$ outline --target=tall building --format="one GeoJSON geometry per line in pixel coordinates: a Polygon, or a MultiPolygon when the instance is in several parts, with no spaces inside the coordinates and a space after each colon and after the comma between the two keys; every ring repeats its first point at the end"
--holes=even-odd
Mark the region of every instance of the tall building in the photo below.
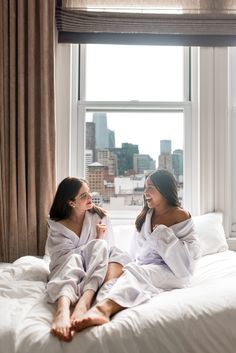
{"type": "Polygon", "coordinates": [[[145,174],[143,173],[147,170],[155,170],[156,168],[156,164],[154,160],[147,154],[134,154],[133,157],[133,167],[136,173],[139,174],[145,174]]]}
{"type": "Polygon", "coordinates": [[[123,158],[123,152],[121,148],[110,148],[109,150],[115,154],[117,158],[117,175],[121,175],[120,176],[124,175],[125,167],[126,169],[126,164],[123,158]]]}
{"type": "Polygon", "coordinates": [[[171,154],[171,149],[172,151],[171,144],[171,140],[161,140],[160,143],[160,154],[171,154]]]}
{"type": "Polygon", "coordinates": [[[133,162],[133,158],[134,154],[139,154],[139,150],[138,145],[129,143],[122,143],[122,149],[124,158],[126,162],[126,170],[128,173],[129,175],[129,171],[133,171],[134,169],[133,162]]]}
{"type": "Polygon", "coordinates": [[[172,162],[173,172],[176,177],[176,178],[178,182],[182,182],[183,180],[183,150],[181,149],[177,149],[173,151],[172,158],[172,162]]]}
{"type": "Polygon", "coordinates": [[[127,175],[134,174],[133,159],[134,154],[139,154],[139,152],[138,145],[136,145],[128,143],[122,143],[122,147],[120,148],[112,148],[110,149],[113,153],[117,155],[118,173],[119,176],[127,175]]]}
{"type": "Polygon", "coordinates": [[[87,181],[88,179],[88,165],[92,164],[93,162],[93,151],[91,150],[86,149],[85,154],[85,176],[87,181]]]}
{"type": "Polygon", "coordinates": [[[115,132],[112,130],[108,129],[108,147],[111,148],[115,148],[115,132]]]}
{"type": "Polygon", "coordinates": [[[171,146],[171,140],[161,140],[160,143],[160,154],[158,160],[158,168],[161,169],[166,169],[172,172],[172,165],[171,146]]]}
{"type": "Polygon", "coordinates": [[[95,139],[96,143],[95,147],[98,149],[102,149],[110,147],[109,146],[109,134],[107,126],[107,118],[106,113],[100,112],[96,112],[98,113],[93,113],[93,121],[95,125],[95,139]]]}
{"type": "Polygon", "coordinates": [[[172,167],[172,158],[171,154],[160,154],[158,160],[158,168],[161,169],[166,169],[171,172],[173,172],[172,167]]]}
{"type": "Polygon", "coordinates": [[[95,150],[96,146],[95,141],[95,126],[94,122],[86,122],[86,150],[89,150],[93,152],[93,159],[90,163],[94,162],[95,160],[95,150]]]}

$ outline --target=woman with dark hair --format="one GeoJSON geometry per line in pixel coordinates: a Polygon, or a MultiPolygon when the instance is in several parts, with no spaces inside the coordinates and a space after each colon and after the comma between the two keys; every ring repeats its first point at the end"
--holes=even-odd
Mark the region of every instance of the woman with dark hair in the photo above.
{"type": "Polygon", "coordinates": [[[48,235],[46,247],[46,252],[50,257],[50,270],[49,281],[47,286],[48,301],[57,305],[53,320],[51,331],[57,337],[62,340],[68,341],[72,339],[74,333],[71,329],[71,324],[75,325],[82,314],[86,312],[91,306],[96,292],[103,283],[120,276],[123,270],[123,266],[130,261],[129,255],[114,246],[113,234],[109,219],[106,215],[105,210],[93,204],[91,194],[86,180],[69,177],[63,180],[59,185],[55,195],[53,203],[50,210],[50,217],[48,221],[48,235]]]}
{"type": "Polygon", "coordinates": [[[143,209],[136,219],[136,234],[134,238],[133,251],[135,254],[135,261],[129,263],[125,266],[124,271],[108,293],[92,308],[77,321],[76,325],[72,325],[72,330],[79,331],[91,326],[107,323],[112,315],[126,308],[135,306],[144,303],[152,297],[163,291],[179,288],[186,286],[190,283],[191,274],[193,274],[195,262],[200,257],[200,249],[199,242],[197,241],[193,222],[190,214],[180,206],[177,191],[177,185],[174,176],[166,170],[157,170],[148,176],[145,182],[144,193],[144,197],[145,201],[143,209]]]}

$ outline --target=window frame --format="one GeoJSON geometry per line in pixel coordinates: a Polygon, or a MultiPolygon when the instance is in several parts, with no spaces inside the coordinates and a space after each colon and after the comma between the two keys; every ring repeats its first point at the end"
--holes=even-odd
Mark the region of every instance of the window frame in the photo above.
{"type": "MultiPolygon", "coordinates": [[[[236,188],[235,184],[236,166],[235,161],[236,155],[235,148],[236,108],[236,83],[233,78],[236,71],[234,48],[223,47],[219,48],[209,47],[191,47],[191,66],[189,70],[191,74],[190,86],[191,90],[191,103],[185,106],[186,116],[191,117],[185,120],[185,146],[184,167],[188,174],[185,178],[185,190],[186,196],[185,207],[191,212],[192,216],[217,211],[224,212],[223,224],[231,249],[236,250],[236,233],[235,229],[236,219],[236,188]]],[[[68,175],[83,176],[80,166],[81,162],[81,149],[85,144],[85,123],[81,116],[84,106],[78,103],[78,79],[79,75],[78,64],[78,55],[79,49],[78,45],[57,43],[55,57],[56,121],[56,180],[57,184],[68,175]]],[[[83,72],[80,72],[80,79],[82,79],[83,72]]]]}
{"type": "Polygon", "coordinates": [[[184,171],[184,179],[183,206],[187,208],[192,213],[196,214],[198,206],[194,201],[197,194],[197,188],[193,186],[196,182],[197,161],[198,161],[196,154],[198,150],[193,142],[195,139],[192,134],[194,123],[193,121],[191,95],[192,90],[191,83],[191,67],[190,60],[193,56],[190,48],[186,47],[184,49],[184,100],[176,102],[170,101],[161,102],[133,101],[86,101],[85,96],[85,83],[86,45],[80,45],[74,52],[73,58],[73,63],[76,64],[76,55],[80,74],[79,79],[79,83],[77,107],[77,118],[73,119],[72,126],[74,146],[71,150],[72,164],[71,166],[72,174],[84,177],[85,173],[84,165],[85,151],[85,121],[86,111],[92,112],[95,111],[107,111],[111,112],[134,111],[144,110],[148,111],[157,112],[170,111],[175,112],[179,111],[183,112],[184,120],[184,158],[183,163],[184,171]],[[77,138],[75,135],[77,131],[77,138]]]}

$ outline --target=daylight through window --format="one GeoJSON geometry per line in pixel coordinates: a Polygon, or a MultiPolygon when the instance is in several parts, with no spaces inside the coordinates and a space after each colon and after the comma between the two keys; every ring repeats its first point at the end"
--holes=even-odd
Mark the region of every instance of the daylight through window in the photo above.
{"type": "Polygon", "coordinates": [[[125,214],[137,216],[137,211],[143,206],[143,190],[145,178],[150,171],[160,168],[169,169],[175,176],[178,183],[180,200],[182,199],[184,190],[184,123],[186,116],[183,105],[188,98],[188,90],[186,76],[189,72],[185,55],[186,50],[182,47],[87,45],[84,48],[84,62],[85,82],[80,86],[85,88],[81,96],[85,97],[84,101],[79,102],[85,106],[85,122],[86,130],[85,153],[85,177],[89,182],[93,195],[94,202],[107,208],[113,218],[125,218],[125,214]],[[128,207],[130,213],[126,212],[128,207]]]}

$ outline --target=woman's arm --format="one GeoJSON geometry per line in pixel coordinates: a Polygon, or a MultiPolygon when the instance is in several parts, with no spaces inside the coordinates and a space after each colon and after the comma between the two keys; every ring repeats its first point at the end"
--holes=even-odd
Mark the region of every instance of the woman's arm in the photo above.
{"type": "Polygon", "coordinates": [[[172,271],[177,277],[186,277],[193,274],[195,261],[197,259],[200,257],[200,246],[196,236],[192,220],[187,228],[186,226],[185,234],[183,234],[179,237],[174,233],[173,229],[169,228],[165,226],[159,226],[152,234],[152,238],[156,237],[155,241],[156,248],[159,254],[172,271]]]}

